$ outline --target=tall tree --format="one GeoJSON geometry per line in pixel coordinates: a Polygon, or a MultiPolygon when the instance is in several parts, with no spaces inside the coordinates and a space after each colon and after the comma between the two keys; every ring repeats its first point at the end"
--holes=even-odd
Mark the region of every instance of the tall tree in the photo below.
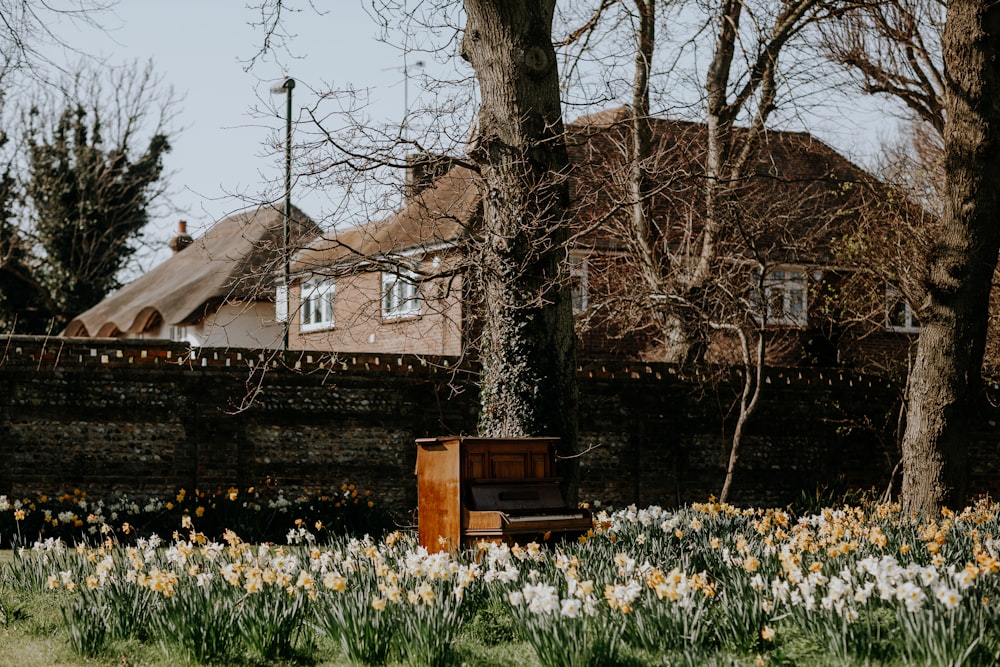
{"type": "MultiPolygon", "coordinates": [[[[45,291],[34,278],[31,263],[30,241],[16,223],[16,204],[19,194],[12,164],[7,163],[0,175],[0,331],[31,330],[45,327],[47,308],[45,291]]],[[[8,145],[8,137],[4,134],[0,139],[0,149],[8,145]]]]}
{"type": "Polygon", "coordinates": [[[857,3],[840,20],[822,24],[823,47],[828,57],[843,68],[854,87],[862,92],[903,105],[905,117],[896,140],[883,146],[880,162],[876,167],[880,177],[896,191],[895,196],[912,202],[907,214],[898,207],[887,217],[897,220],[886,229],[886,215],[879,215],[872,233],[882,240],[868,248],[874,255],[860,261],[873,268],[873,278],[892,285],[903,294],[914,311],[925,302],[929,249],[937,232],[936,221],[941,219],[944,181],[943,170],[943,134],[946,121],[945,104],[945,79],[941,43],[946,7],[944,0],[890,0],[857,3]],[[891,243],[884,243],[887,230],[893,236],[891,243]],[[926,215],[911,216],[918,206],[926,215]]]}
{"type": "MultiPolygon", "coordinates": [[[[801,0],[778,3],[749,3],[742,0],[722,0],[711,5],[702,31],[713,39],[702,83],[705,125],[704,158],[697,167],[702,184],[701,204],[693,207],[697,225],[656,213],[654,202],[679,174],[677,164],[664,164],[663,154],[669,149],[652,138],[651,90],[655,53],[662,46],[656,41],[657,7],[655,0],[633,0],[629,2],[602,2],[583,28],[573,32],[572,41],[583,42],[604,15],[617,11],[628,19],[610,22],[632,27],[635,51],[627,150],[628,175],[622,205],[628,212],[629,222],[619,233],[645,293],[645,308],[657,324],[667,360],[690,364],[703,362],[708,337],[712,331],[734,338],[742,370],[743,383],[735,410],[737,414],[721,499],[729,497],[747,424],[759,404],[768,334],[768,313],[752,295],[764,293],[767,274],[787,251],[787,243],[772,245],[781,235],[776,228],[752,224],[750,209],[743,200],[753,196],[750,182],[758,175],[760,148],[782,84],[780,58],[806,30],[841,13],[847,3],[801,0]],[[756,289],[751,289],[751,275],[756,276],[756,289]],[[749,127],[738,125],[749,119],[749,127]]],[[[804,244],[807,232],[804,226],[789,233],[804,244]]]]}
{"type": "MultiPolygon", "coordinates": [[[[88,30],[102,31],[101,20],[116,5],[116,0],[75,0],[70,3],[51,3],[32,0],[0,0],[0,79],[3,91],[0,95],[0,107],[5,101],[26,99],[33,91],[53,85],[65,68],[53,58],[54,53],[85,55],[68,36],[66,28],[71,26],[77,35],[88,30]]],[[[35,241],[26,226],[21,206],[24,159],[5,132],[0,131],[0,147],[6,148],[13,157],[6,163],[0,181],[0,331],[50,331],[53,303],[37,275],[38,260],[35,241]]],[[[3,117],[9,131],[13,125],[6,113],[3,117]]]]}
{"type": "MultiPolygon", "coordinates": [[[[555,0],[464,0],[467,19],[461,45],[461,56],[471,63],[479,84],[481,105],[470,155],[480,169],[483,207],[476,277],[483,311],[480,433],[489,436],[558,435],[565,452],[575,449],[577,400],[575,346],[571,298],[560,275],[565,265],[567,230],[563,217],[569,201],[567,174],[568,160],[563,128],[558,71],[552,40],[552,24],[555,0]]],[[[575,492],[575,480],[569,479],[570,494],[575,492]]]]}
{"type": "MultiPolygon", "coordinates": [[[[575,451],[577,395],[572,303],[567,279],[565,210],[568,206],[567,155],[561,111],[560,86],[552,29],[556,0],[444,0],[407,7],[405,0],[375,0],[372,12],[386,29],[398,21],[401,25],[395,43],[403,58],[405,77],[407,58],[414,58],[412,43],[417,42],[424,56],[444,62],[455,52],[446,46],[432,46],[443,33],[446,43],[461,35],[460,55],[471,64],[478,87],[478,112],[471,138],[466,131],[456,143],[455,126],[464,127],[463,114],[477,98],[462,74],[461,94],[421,110],[434,128],[423,134],[414,107],[407,103],[406,117],[396,131],[378,127],[378,123],[356,124],[362,113],[338,114],[348,128],[336,129],[318,113],[308,112],[320,140],[309,149],[313,175],[322,172],[358,197],[388,169],[406,166],[402,153],[465,149],[468,158],[449,162],[471,168],[481,193],[481,214],[474,220],[465,268],[470,299],[463,302],[463,315],[475,320],[477,340],[473,345],[481,363],[479,433],[488,436],[558,435],[563,453],[575,451]],[[412,26],[419,26],[427,32],[414,40],[412,26]]],[[[292,10],[296,3],[258,0],[264,39],[259,55],[282,46],[281,12],[292,10]]],[[[575,464],[571,461],[565,474],[567,491],[574,494],[575,464]]],[[[324,96],[329,99],[358,101],[350,90],[324,96]]]]}
{"type": "Polygon", "coordinates": [[[27,170],[24,186],[34,223],[29,230],[22,224],[19,229],[22,246],[29,238],[31,257],[21,257],[20,267],[31,270],[23,274],[21,287],[40,294],[31,325],[23,321],[17,330],[29,333],[57,332],[72,316],[88,309],[118,285],[119,273],[136,249],[136,242],[149,219],[149,206],[163,192],[163,156],[170,149],[164,127],[173,100],[162,92],[150,64],[142,68],[134,65],[107,73],[82,69],[56,99],[47,99],[30,108],[26,130],[27,170]]]}
{"type": "Polygon", "coordinates": [[[910,374],[907,423],[903,441],[903,503],[911,511],[932,511],[942,504],[964,501],[965,453],[964,426],[974,414],[981,387],[980,371],[984,352],[990,290],[1000,248],[1000,132],[1000,65],[1000,6],[979,0],[953,0],[948,5],[942,42],[945,74],[944,114],[945,178],[943,217],[940,232],[932,247],[927,278],[927,301],[921,309],[921,328],[914,367],[910,374]]]}
{"type": "Polygon", "coordinates": [[[945,0],[891,0],[880,2],[857,2],[840,20],[822,25],[823,45],[829,57],[843,67],[855,85],[864,93],[898,100],[914,115],[929,124],[937,133],[943,133],[945,121],[944,102],[945,80],[941,58],[941,36],[944,25],[946,6],[945,0]]]}
{"type": "Polygon", "coordinates": [[[982,397],[982,370],[989,318],[989,297],[996,264],[1000,231],[996,228],[998,163],[995,155],[997,111],[992,103],[997,91],[996,55],[998,11],[984,2],[947,2],[940,0],[896,0],[865,5],[827,36],[827,48],[835,59],[849,68],[867,92],[895,97],[944,141],[943,176],[934,208],[941,218],[931,229],[927,253],[919,256],[916,284],[908,287],[918,298],[921,327],[915,361],[908,379],[905,429],[902,441],[902,502],[913,511],[931,511],[940,505],[965,501],[966,461],[964,431],[982,397]]]}

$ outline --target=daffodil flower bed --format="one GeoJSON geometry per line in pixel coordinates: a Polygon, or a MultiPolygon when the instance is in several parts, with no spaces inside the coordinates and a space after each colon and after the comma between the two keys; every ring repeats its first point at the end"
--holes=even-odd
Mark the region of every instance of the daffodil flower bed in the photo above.
{"type": "Polygon", "coordinates": [[[335,492],[311,493],[307,491],[288,493],[272,485],[256,488],[181,489],[168,498],[135,498],[120,496],[110,500],[88,498],[87,493],[78,489],[53,495],[39,494],[28,497],[9,497],[0,494],[0,547],[29,543],[37,539],[59,538],[70,544],[82,541],[96,542],[103,538],[101,531],[115,525],[118,542],[133,541],[137,538],[171,534],[185,517],[197,521],[201,532],[214,539],[221,539],[225,530],[235,530],[246,540],[256,542],[283,542],[287,533],[305,526],[310,530],[322,534],[384,534],[392,524],[387,514],[377,506],[372,491],[361,489],[350,483],[345,483],[335,492]]]}
{"type": "Polygon", "coordinates": [[[428,553],[410,534],[395,532],[380,540],[342,536],[319,543],[311,531],[300,530],[289,545],[251,545],[230,531],[221,542],[208,539],[189,518],[170,543],[145,537],[126,547],[109,538],[101,545],[70,548],[53,538],[19,550],[6,582],[67,596],[65,620],[72,646],[82,654],[99,654],[119,638],[161,644],[166,652],[201,662],[238,661],[257,663],[292,658],[317,659],[320,645],[355,663],[456,664],[464,660],[458,641],[486,615],[509,618],[510,640],[521,642],[541,665],[670,664],[822,664],[991,665],[1000,663],[1000,507],[983,501],[963,511],[923,519],[905,515],[896,506],[844,507],[796,518],[780,510],[743,510],[710,502],[670,511],[656,507],[596,513],[593,530],[575,543],[513,546],[484,543],[466,554],[428,553]]]}

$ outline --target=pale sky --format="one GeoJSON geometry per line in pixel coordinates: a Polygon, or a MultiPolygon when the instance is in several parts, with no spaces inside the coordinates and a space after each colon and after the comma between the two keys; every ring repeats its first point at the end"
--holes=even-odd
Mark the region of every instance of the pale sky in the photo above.
{"type": "MultiPolygon", "coordinates": [[[[246,205],[231,193],[244,194],[251,199],[283,174],[283,157],[268,157],[266,144],[277,131],[282,137],[285,125],[285,99],[269,92],[271,85],[287,74],[298,80],[293,95],[293,117],[302,106],[315,101],[314,90],[351,83],[358,87],[371,88],[377,107],[388,117],[402,117],[401,57],[397,51],[377,41],[377,26],[363,10],[361,0],[337,0],[327,16],[318,16],[310,11],[286,16],[287,30],[295,35],[292,44],[294,58],[282,54],[284,68],[271,58],[257,63],[249,73],[245,62],[255,54],[263,37],[261,29],[248,25],[259,18],[241,2],[193,0],[154,2],[147,0],[122,0],[117,9],[118,25],[111,24],[107,36],[94,36],[96,49],[113,60],[152,59],[157,70],[181,98],[171,152],[166,158],[174,204],[182,209],[156,221],[157,231],[170,238],[179,218],[187,218],[190,232],[197,235],[213,222],[246,205]],[[253,117],[249,109],[273,104],[274,114],[268,118],[253,117]]],[[[319,216],[323,203],[293,192],[293,201],[310,215],[319,216]]]]}

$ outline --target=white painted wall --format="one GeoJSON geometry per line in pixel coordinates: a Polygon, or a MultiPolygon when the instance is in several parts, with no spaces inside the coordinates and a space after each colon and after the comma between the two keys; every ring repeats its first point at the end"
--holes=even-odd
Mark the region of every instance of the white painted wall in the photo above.
{"type": "Polygon", "coordinates": [[[141,334],[126,336],[130,338],[155,339],[164,339],[187,343],[194,347],[231,347],[261,349],[279,349],[282,344],[283,325],[274,321],[274,304],[265,302],[235,302],[223,305],[220,309],[197,324],[179,328],[163,324],[145,331],[141,334]]]}

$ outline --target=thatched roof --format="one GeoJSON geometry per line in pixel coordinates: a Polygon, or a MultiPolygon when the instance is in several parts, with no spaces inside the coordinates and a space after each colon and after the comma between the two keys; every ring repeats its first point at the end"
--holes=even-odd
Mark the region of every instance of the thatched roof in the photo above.
{"type": "MultiPolygon", "coordinates": [[[[204,235],[163,263],[110,295],[93,307],[72,320],[64,331],[67,336],[93,337],[114,336],[124,332],[138,333],[160,320],[171,325],[184,325],[196,323],[226,301],[272,301],[274,297],[274,273],[280,270],[280,251],[283,241],[283,212],[279,207],[268,206],[231,216],[213,225],[204,235]]],[[[292,247],[300,247],[319,234],[319,228],[307,215],[293,206],[290,229],[292,247]]]]}

